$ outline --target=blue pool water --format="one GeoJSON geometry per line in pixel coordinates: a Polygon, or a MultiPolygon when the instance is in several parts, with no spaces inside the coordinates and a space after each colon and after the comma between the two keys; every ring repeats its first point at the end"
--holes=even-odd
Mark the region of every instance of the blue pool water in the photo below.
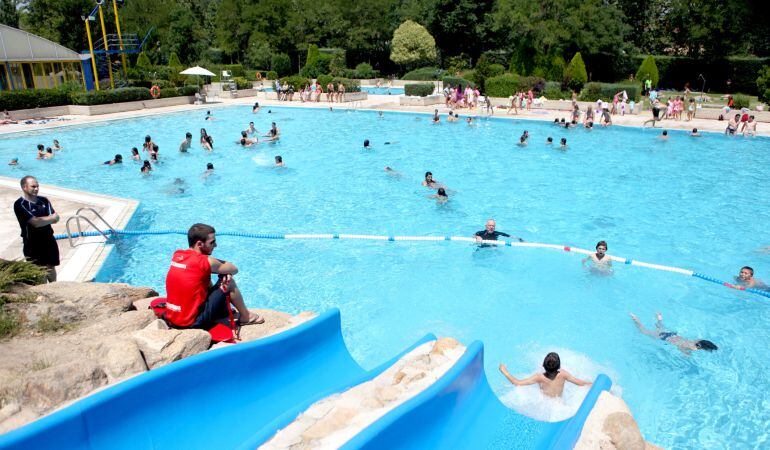
{"type": "MultiPolygon", "coordinates": [[[[770,282],[770,254],[759,250],[770,245],[770,181],[770,139],[730,138],[710,133],[697,140],[675,130],[667,142],[656,138],[660,131],[622,128],[563,130],[546,122],[482,120],[476,127],[456,122],[430,126],[427,116],[359,111],[265,108],[253,116],[249,106],[214,110],[215,122],[205,122],[202,110],[0,138],[0,158],[21,157],[22,169],[0,165],[0,174],[15,177],[32,172],[43,182],[141,200],[129,229],[185,229],[198,220],[225,231],[423,235],[471,235],[493,216],[501,229],[529,240],[591,248],[600,239],[607,240],[610,254],[688,268],[728,280],[744,263],[755,267],[757,276],[770,282]],[[147,178],[130,159],[121,167],[105,167],[99,163],[140,144],[147,133],[160,145],[161,165],[147,178]],[[263,133],[274,120],[284,135],[280,142],[243,149],[234,143],[251,119],[263,133]],[[419,184],[426,169],[451,189],[449,204],[438,205],[419,184]],[[57,137],[66,148],[51,161],[34,160],[36,143],[50,144],[57,137]],[[197,144],[198,129],[205,126],[215,140],[215,152],[207,155],[197,144]],[[179,154],[176,149],[187,130],[197,136],[190,154],[179,154]],[[547,136],[569,139],[566,152],[544,145],[547,136]],[[527,148],[514,146],[524,129],[532,136],[527,148]],[[200,176],[208,162],[215,164],[216,174],[205,181],[200,176]],[[280,153],[288,167],[276,170],[271,161],[280,153]],[[402,178],[388,176],[382,169],[387,165],[401,172],[402,178]],[[184,193],[179,193],[174,178],[184,179],[184,193]],[[372,151],[361,149],[364,138],[372,141],[372,151]]],[[[250,305],[296,312],[341,307],[346,338],[355,356],[369,368],[430,331],[469,342],[478,338],[486,343],[486,372],[503,400],[518,411],[540,418],[562,418],[575,409],[585,391],[568,389],[564,403],[543,402],[536,388],[510,388],[496,369],[504,361],[515,376],[535,372],[547,351],[560,351],[564,368],[585,379],[606,372],[632,409],[646,438],[667,448],[766,448],[770,443],[770,413],[765,358],[770,342],[770,300],[681,275],[619,265],[611,277],[595,276],[581,267],[579,255],[555,251],[511,248],[478,250],[470,244],[449,242],[266,241],[221,237],[215,255],[237,263],[241,270],[237,277],[250,305]],[[711,339],[720,351],[684,357],[675,349],[638,333],[627,314],[634,312],[650,327],[656,310],[664,314],[666,324],[685,337],[711,339]]],[[[116,240],[116,248],[97,280],[151,285],[162,291],[170,254],[187,244],[182,236],[142,236],[116,240]]]]}

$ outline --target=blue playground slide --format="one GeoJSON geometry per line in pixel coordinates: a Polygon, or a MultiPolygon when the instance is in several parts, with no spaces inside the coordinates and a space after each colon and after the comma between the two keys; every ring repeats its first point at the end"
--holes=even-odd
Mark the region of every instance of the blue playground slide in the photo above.
{"type": "Polygon", "coordinates": [[[553,423],[537,421],[517,413],[502,404],[489,385],[484,371],[483,356],[483,345],[477,341],[468,346],[465,353],[451,369],[435,383],[419,394],[393,410],[371,425],[345,444],[343,450],[360,449],[573,449],[579,437],[586,419],[601,392],[609,389],[611,383],[607,375],[599,375],[575,416],[565,421],[553,423]]]}
{"type": "MultiPolygon", "coordinates": [[[[315,401],[373,378],[398,360],[403,354],[368,372],[362,369],[349,354],[342,337],[339,310],[333,309],[310,321],[273,336],[193,356],[132,378],[81,400],[63,409],[19,429],[0,436],[0,449],[132,449],[231,449],[241,447],[254,448],[290,422],[315,401]]],[[[429,334],[403,353],[407,353],[420,344],[436,338],[429,334]]]]}
{"type": "MultiPolygon", "coordinates": [[[[317,318],[274,336],[190,357],[130,379],[85,398],[61,410],[19,429],[0,436],[0,449],[246,449],[255,449],[317,400],[374,378],[402,356],[435,336],[427,335],[394,359],[370,371],[363,370],[352,358],[343,341],[339,310],[333,309],[317,318]]],[[[421,449],[478,449],[489,448],[564,449],[573,447],[600,392],[612,384],[606,376],[600,374],[575,417],[559,423],[540,422],[521,415],[505,407],[492,392],[483,371],[483,344],[474,341],[456,364],[433,385],[393,410],[364,430],[345,445],[345,449],[369,448],[376,449],[410,448],[421,449]]]]}

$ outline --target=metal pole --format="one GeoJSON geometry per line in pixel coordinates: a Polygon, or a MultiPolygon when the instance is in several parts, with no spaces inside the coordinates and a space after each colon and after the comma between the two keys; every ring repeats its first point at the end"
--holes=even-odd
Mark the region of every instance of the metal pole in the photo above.
{"type": "Polygon", "coordinates": [[[127,70],[126,56],[123,50],[124,50],[118,12],[117,0],[113,0],[113,8],[114,12],[117,31],[121,53],[122,62],[124,75],[128,79],[127,70]]]}
{"type": "Polygon", "coordinates": [[[90,16],[85,18],[86,27],[89,47],[90,52],[91,56],[91,60],[93,71],[93,75],[95,83],[95,88],[97,91],[100,90],[98,75],[95,59],[95,57],[91,35],[89,20],[90,22],[90,16]]]}
{"type": "Polygon", "coordinates": [[[107,61],[108,71],[110,81],[110,85],[111,89],[114,89],[114,83],[109,52],[109,47],[107,39],[106,29],[104,23],[102,7],[99,3],[98,8],[102,31],[105,51],[105,57],[107,61]]]}

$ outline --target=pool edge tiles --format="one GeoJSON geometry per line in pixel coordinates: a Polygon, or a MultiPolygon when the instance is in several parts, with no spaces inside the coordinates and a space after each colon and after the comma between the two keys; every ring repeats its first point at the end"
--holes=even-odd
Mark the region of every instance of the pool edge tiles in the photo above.
{"type": "MultiPolygon", "coordinates": [[[[55,209],[59,212],[61,219],[55,226],[55,232],[66,232],[65,223],[74,213],[73,208],[89,207],[95,209],[114,229],[122,229],[129,223],[139,204],[137,200],[110,196],[86,191],[72,189],[41,183],[40,195],[50,198],[55,209]],[[64,209],[57,206],[60,201],[70,206],[64,209]]],[[[59,240],[61,264],[57,269],[57,281],[72,281],[81,282],[93,280],[112,249],[111,245],[107,244],[102,236],[80,238],[75,243],[75,247],[71,248],[67,239],[59,240]]],[[[22,259],[21,242],[15,217],[11,213],[11,203],[5,200],[16,198],[21,195],[17,179],[0,176],[0,194],[8,206],[9,215],[0,218],[4,228],[12,230],[14,238],[5,240],[0,252],[14,259],[22,259]]],[[[92,212],[85,211],[83,215],[93,221],[96,226],[102,225],[92,212]]],[[[86,222],[83,230],[91,229],[86,222]]]]}

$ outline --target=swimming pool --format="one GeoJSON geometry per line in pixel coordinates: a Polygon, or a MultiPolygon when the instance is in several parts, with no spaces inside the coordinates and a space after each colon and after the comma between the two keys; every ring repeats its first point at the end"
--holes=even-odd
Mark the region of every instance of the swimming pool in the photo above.
{"type": "MultiPolygon", "coordinates": [[[[759,278],[770,279],[770,255],[757,250],[770,244],[768,187],[770,139],[733,139],[710,133],[697,140],[675,131],[667,142],[656,138],[660,131],[632,129],[563,130],[545,122],[483,120],[472,128],[461,122],[430,125],[427,116],[387,112],[381,120],[374,112],[288,108],[264,108],[254,116],[248,106],[214,110],[215,122],[205,122],[202,110],[29,134],[0,140],[0,158],[21,157],[21,170],[2,165],[1,175],[17,177],[30,172],[44,182],[141,200],[129,229],[186,229],[193,221],[209,222],[219,230],[290,233],[339,233],[401,235],[471,235],[493,216],[500,229],[530,240],[591,248],[600,238],[608,241],[610,254],[693,269],[728,280],[743,264],[753,265],[759,278]],[[160,145],[161,165],[147,178],[130,161],[121,167],[103,167],[99,163],[140,144],[147,133],[160,145]],[[275,120],[283,134],[281,142],[243,149],[233,143],[251,119],[263,133],[275,120]],[[215,153],[206,154],[195,144],[190,155],[175,151],[186,131],[196,132],[205,126],[215,139],[215,153]],[[419,184],[426,169],[451,189],[449,204],[437,205],[419,184]],[[35,161],[35,144],[49,144],[57,137],[65,148],[53,161],[35,161]],[[546,136],[569,139],[566,152],[544,145],[546,136]],[[214,162],[217,174],[204,181],[200,178],[207,162],[214,162]],[[528,148],[514,146],[525,128],[532,135],[528,148]],[[283,155],[286,169],[272,168],[273,155],[283,155]],[[387,164],[402,173],[402,178],[389,177],[382,169],[387,164]],[[364,152],[361,144],[367,137],[375,148],[364,152]],[[185,179],[182,194],[173,179],[185,179]]],[[[598,277],[582,269],[578,255],[532,249],[482,249],[455,242],[268,241],[222,237],[215,255],[237,263],[241,270],[238,278],[250,305],[296,312],[341,307],[346,339],[356,357],[369,367],[430,331],[469,342],[478,338],[486,343],[486,372],[504,401],[521,412],[541,418],[565,416],[580,401],[580,391],[568,389],[564,404],[542,404],[537,388],[512,390],[496,370],[504,361],[515,376],[535,371],[547,351],[560,351],[564,368],[586,379],[605,371],[632,409],[647,440],[670,448],[767,447],[770,433],[764,354],[770,343],[770,304],[767,299],[675,274],[617,265],[613,277],[598,277]],[[650,327],[656,310],[664,313],[666,323],[683,336],[710,339],[721,347],[716,353],[682,357],[675,349],[638,334],[627,314],[634,311],[650,327]]],[[[182,236],[141,236],[121,239],[97,280],[151,285],[162,290],[171,251],[186,246],[182,236]]]]}

